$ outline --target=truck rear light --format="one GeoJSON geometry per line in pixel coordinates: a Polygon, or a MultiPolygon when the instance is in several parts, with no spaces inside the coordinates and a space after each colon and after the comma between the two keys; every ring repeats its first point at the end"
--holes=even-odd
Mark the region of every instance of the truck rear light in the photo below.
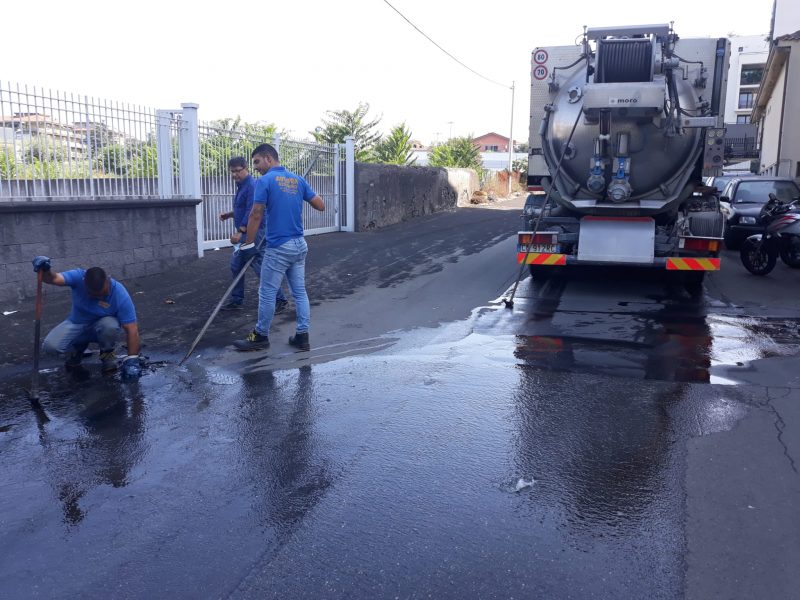
{"type": "Polygon", "coordinates": [[[518,243],[525,246],[533,244],[554,244],[558,243],[558,232],[537,232],[536,234],[528,233],[518,233],[518,243]]]}
{"type": "Polygon", "coordinates": [[[528,185],[527,187],[527,191],[530,192],[539,192],[544,193],[544,189],[542,186],[538,185],[528,185]]]}
{"type": "Polygon", "coordinates": [[[708,251],[715,252],[719,250],[719,242],[717,239],[690,237],[683,237],[679,239],[679,248],[686,250],[701,251],[708,251]]]}

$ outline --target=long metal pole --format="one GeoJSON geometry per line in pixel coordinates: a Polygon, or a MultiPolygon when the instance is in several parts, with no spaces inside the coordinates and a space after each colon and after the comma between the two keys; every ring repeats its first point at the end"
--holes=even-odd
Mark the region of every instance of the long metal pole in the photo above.
{"type": "Polygon", "coordinates": [[[510,130],[508,150],[509,153],[508,158],[508,185],[507,196],[510,197],[511,193],[512,182],[511,178],[512,174],[512,166],[514,146],[513,139],[514,104],[515,96],[515,82],[512,82],[511,91],[511,115],[510,130]]]}
{"type": "Polygon", "coordinates": [[[32,401],[37,401],[39,398],[39,370],[41,329],[42,303],[43,269],[40,268],[37,273],[37,291],[35,309],[34,342],[33,369],[29,396],[32,401]]]}
{"type": "MultiPolygon", "coordinates": [[[[246,273],[256,256],[252,256],[245,264],[229,286],[218,303],[203,327],[192,343],[188,351],[178,364],[181,365],[189,358],[199,342],[211,324],[221,308],[223,304],[235,286],[246,273]]],[[[308,174],[313,168],[321,153],[320,151],[303,174],[303,178],[307,178],[308,174]]],[[[266,243],[266,236],[262,241],[262,245],[259,247],[258,252],[266,243]]]]}

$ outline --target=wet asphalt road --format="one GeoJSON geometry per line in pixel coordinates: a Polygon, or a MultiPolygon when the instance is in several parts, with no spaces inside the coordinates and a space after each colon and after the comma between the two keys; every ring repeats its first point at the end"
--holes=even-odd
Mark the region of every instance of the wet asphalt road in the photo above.
{"type": "MultiPolygon", "coordinates": [[[[587,270],[545,282],[523,281],[513,312],[497,301],[514,281],[513,240],[495,233],[509,216],[489,211],[458,226],[465,243],[436,245],[456,216],[442,214],[415,232],[408,224],[392,230],[389,250],[403,270],[364,269],[345,295],[334,286],[346,273],[320,268],[320,302],[314,307],[313,352],[294,354],[278,335],[292,332],[289,319],[279,322],[270,356],[232,353],[218,333],[182,368],[168,336],[148,341],[153,366],[137,384],[91,375],[84,381],[71,381],[53,364],[44,375],[46,415],[33,411],[19,390],[25,380],[16,372],[0,383],[0,597],[20,598],[797,598],[800,557],[800,481],[795,460],[800,454],[800,385],[797,295],[800,273],[782,267],[766,283],[744,274],[729,255],[726,271],[711,278],[700,302],[652,273],[587,270]]],[[[218,327],[246,331],[247,317],[218,327]]]]}

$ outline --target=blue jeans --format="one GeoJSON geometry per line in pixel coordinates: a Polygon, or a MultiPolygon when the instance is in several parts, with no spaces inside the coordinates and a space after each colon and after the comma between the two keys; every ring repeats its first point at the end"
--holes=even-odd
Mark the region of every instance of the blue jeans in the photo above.
{"type": "Polygon", "coordinates": [[[83,353],[90,343],[97,343],[100,347],[101,352],[112,351],[119,336],[121,329],[118,319],[112,317],[104,317],[94,322],[87,324],[76,324],[66,320],[50,331],[43,342],[43,352],[50,354],[83,353]]]}
{"type": "MultiPolygon", "coordinates": [[[[242,277],[234,288],[231,293],[231,302],[238,304],[242,304],[244,300],[245,280],[246,275],[242,277]]],[[[240,253],[234,252],[231,257],[230,266],[233,278],[237,276],[244,267],[247,261],[238,254],[240,253]]],[[[250,266],[253,271],[260,276],[264,254],[264,249],[257,253],[253,261],[250,266]]],[[[279,285],[276,298],[279,300],[286,301],[285,296],[279,285]]],[[[256,246],[258,246],[263,238],[256,238],[256,246]]]]}
{"type": "Polygon", "coordinates": [[[255,330],[261,335],[268,335],[274,314],[276,296],[283,278],[287,277],[288,283],[295,302],[297,324],[295,329],[299,333],[308,332],[310,323],[310,306],[305,287],[305,260],[309,249],[303,237],[291,239],[277,248],[267,248],[262,265],[259,293],[258,321],[255,330]]]}

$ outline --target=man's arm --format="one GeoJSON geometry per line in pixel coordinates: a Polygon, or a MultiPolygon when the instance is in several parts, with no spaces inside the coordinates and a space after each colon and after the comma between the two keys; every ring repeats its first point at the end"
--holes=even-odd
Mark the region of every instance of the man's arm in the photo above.
{"type": "Polygon", "coordinates": [[[263,218],[265,208],[265,204],[259,203],[254,203],[248,218],[247,231],[247,235],[244,244],[246,245],[253,244],[263,218]]]}
{"type": "Polygon", "coordinates": [[[219,220],[224,221],[233,217],[234,215],[233,211],[228,211],[230,212],[224,212],[219,214],[219,220]]]}
{"type": "Polygon", "coordinates": [[[125,324],[121,327],[125,330],[127,339],[127,348],[129,356],[137,356],[140,351],[140,339],[137,322],[125,324]]]}
{"type": "Polygon", "coordinates": [[[42,278],[43,282],[53,285],[60,286],[65,286],[66,282],[64,278],[61,273],[57,272],[47,271],[43,271],[43,276],[42,278]]]}
{"type": "Polygon", "coordinates": [[[315,195],[312,199],[308,201],[311,206],[315,209],[319,211],[325,211],[325,204],[323,199],[319,195],[315,195]]]}

